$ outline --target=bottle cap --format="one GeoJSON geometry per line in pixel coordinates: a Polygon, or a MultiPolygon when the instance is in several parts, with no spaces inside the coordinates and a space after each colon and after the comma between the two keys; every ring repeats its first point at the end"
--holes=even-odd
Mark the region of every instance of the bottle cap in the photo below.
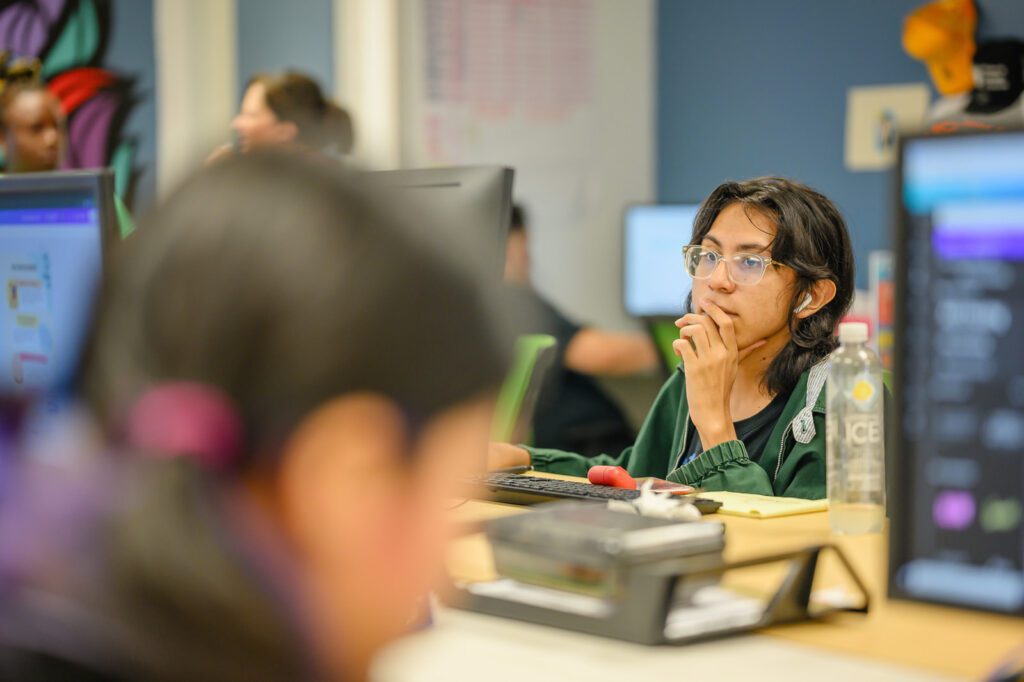
{"type": "Polygon", "coordinates": [[[865,343],[868,339],[868,324],[861,322],[847,322],[839,324],[839,339],[841,343],[865,343]]]}

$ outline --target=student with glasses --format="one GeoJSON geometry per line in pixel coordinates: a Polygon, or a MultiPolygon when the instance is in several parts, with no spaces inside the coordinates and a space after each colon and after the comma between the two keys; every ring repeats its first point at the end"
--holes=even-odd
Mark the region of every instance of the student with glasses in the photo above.
{"type": "Polygon", "coordinates": [[[696,218],[689,246],[683,247],[683,259],[694,284],[685,315],[676,322],[681,336],[673,345],[681,362],[656,399],[633,445],[619,454],[587,458],[575,453],[492,443],[490,462],[493,467],[531,464],[537,470],[584,476],[591,465],[602,464],[623,465],[633,476],[655,476],[708,489],[810,498],[825,497],[825,361],[836,345],[833,331],[851,304],[854,291],[854,260],[850,238],[843,218],[830,200],[805,185],[781,178],[768,177],[719,185],[704,202],[696,218]]]}

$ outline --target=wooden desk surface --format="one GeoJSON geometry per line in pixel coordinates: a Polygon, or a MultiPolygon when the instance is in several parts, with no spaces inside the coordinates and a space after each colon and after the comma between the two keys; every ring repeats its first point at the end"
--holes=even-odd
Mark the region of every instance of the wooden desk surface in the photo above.
{"type": "MultiPolygon", "coordinates": [[[[719,515],[708,517],[726,524],[726,558],[731,561],[823,543],[837,544],[842,548],[868,587],[873,600],[870,615],[840,614],[826,621],[774,627],[761,631],[765,635],[820,648],[945,674],[977,679],[990,672],[1011,650],[1024,644],[1024,620],[979,612],[886,599],[887,567],[887,539],[885,534],[842,536],[831,533],[825,512],[774,519],[752,519],[719,515]]],[[[449,568],[454,578],[466,581],[490,580],[495,576],[489,545],[482,532],[460,538],[453,543],[449,557],[449,568]]],[[[528,508],[471,500],[459,510],[459,520],[478,521],[528,511],[528,508]]],[[[827,580],[830,564],[821,566],[827,580]]]]}

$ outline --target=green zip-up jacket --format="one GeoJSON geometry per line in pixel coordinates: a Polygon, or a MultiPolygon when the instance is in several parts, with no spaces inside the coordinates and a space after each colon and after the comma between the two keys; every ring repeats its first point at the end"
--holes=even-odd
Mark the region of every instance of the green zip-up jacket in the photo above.
{"type": "Polygon", "coordinates": [[[817,499],[826,496],[825,393],[826,363],[820,363],[802,374],[792,392],[763,452],[749,454],[740,440],[725,442],[703,452],[689,463],[679,466],[690,423],[683,370],[680,365],[660,391],[633,445],[617,456],[603,455],[588,458],[577,454],[557,450],[528,447],[535,470],[585,477],[590,466],[603,464],[624,466],[634,477],[654,476],[707,489],[817,499]]]}

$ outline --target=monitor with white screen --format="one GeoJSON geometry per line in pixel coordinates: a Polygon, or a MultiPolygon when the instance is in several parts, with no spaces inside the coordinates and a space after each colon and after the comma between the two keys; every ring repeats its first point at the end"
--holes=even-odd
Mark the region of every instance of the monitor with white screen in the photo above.
{"type": "Polygon", "coordinates": [[[623,270],[623,294],[626,311],[634,317],[677,317],[683,314],[684,303],[691,289],[691,280],[685,271],[681,250],[691,239],[693,223],[699,208],[699,204],[681,204],[677,205],[638,205],[629,207],[625,214],[624,257],[623,270]]]}
{"type": "Polygon", "coordinates": [[[113,180],[108,170],[0,176],[0,269],[4,290],[0,316],[0,394],[7,396],[38,395],[64,390],[73,378],[91,316],[94,295],[101,275],[105,242],[114,238],[116,219],[112,204],[113,180]]]}
{"type": "Polygon", "coordinates": [[[900,208],[895,239],[896,267],[895,419],[888,424],[889,454],[896,478],[889,504],[891,527],[890,594],[1024,616],[1024,188],[1024,131],[978,135],[912,136],[903,142],[900,157],[900,208]]]}

